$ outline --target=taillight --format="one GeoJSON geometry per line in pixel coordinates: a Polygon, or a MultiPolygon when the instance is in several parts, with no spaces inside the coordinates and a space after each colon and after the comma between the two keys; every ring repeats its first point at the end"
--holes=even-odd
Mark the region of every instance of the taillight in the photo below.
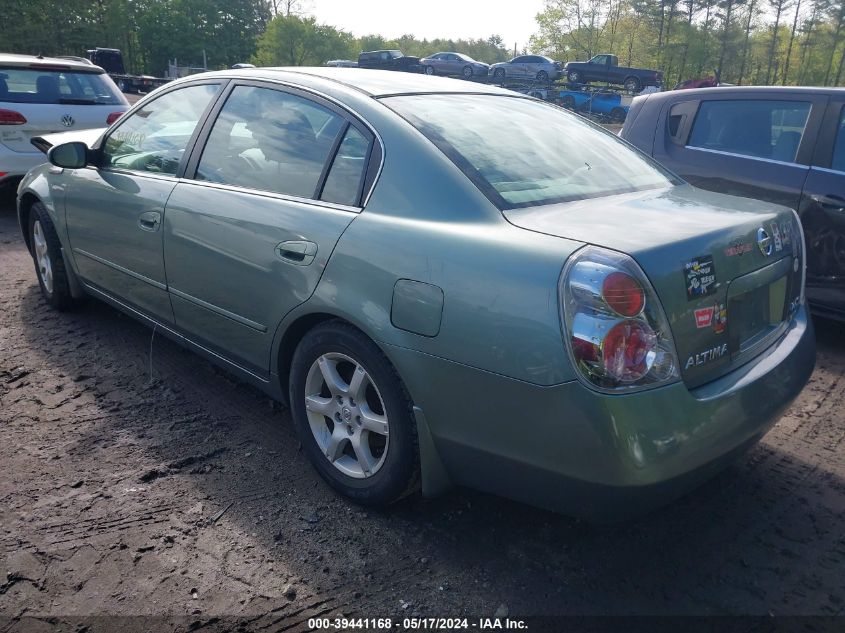
{"type": "Polygon", "coordinates": [[[106,121],[107,125],[110,125],[119,119],[124,113],[125,112],[111,112],[107,117],[106,121]]]}
{"type": "Polygon", "coordinates": [[[657,386],[680,379],[677,355],[666,317],[654,291],[645,275],[633,259],[623,254],[594,246],[589,246],[582,249],[570,259],[561,277],[560,292],[564,335],[569,352],[580,378],[594,388],[610,392],[629,391],[657,386]]]}
{"type": "Polygon", "coordinates": [[[16,111],[0,108],[0,125],[18,125],[27,123],[26,118],[20,113],[16,111]]]}

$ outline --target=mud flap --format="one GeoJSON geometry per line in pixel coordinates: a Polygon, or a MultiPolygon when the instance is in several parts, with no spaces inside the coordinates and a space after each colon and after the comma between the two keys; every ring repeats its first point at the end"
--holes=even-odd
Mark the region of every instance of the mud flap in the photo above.
{"type": "Polygon", "coordinates": [[[454,486],[438,453],[423,411],[415,405],[413,409],[417,428],[420,456],[420,472],[422,492],[423,496],[429,498],[438,496],[446,492],[454,486]]]}

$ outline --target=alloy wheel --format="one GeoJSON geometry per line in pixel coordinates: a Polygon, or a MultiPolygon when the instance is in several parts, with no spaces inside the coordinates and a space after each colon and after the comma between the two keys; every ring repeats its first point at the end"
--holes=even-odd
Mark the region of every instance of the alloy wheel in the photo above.
{"type": "Polygon", "coordinates": [[[35,253],[39,276],[48,294],[52,294],[53,290],[53,273],[46,239],[41,224],[39,220],[35,220],[33,227],[33,238],[35,253]]]}
{"type": "Polygon", "coordinates": [[[384,463],[389,446],[389,422],[384,401],[372,377],[362,365],[345,354],[331,352],[319,356],[310,367],[305,383],[305,407],[310,429],[322,453],[334,467],[348,476],[361,479],[375,475],[384,463]]]}

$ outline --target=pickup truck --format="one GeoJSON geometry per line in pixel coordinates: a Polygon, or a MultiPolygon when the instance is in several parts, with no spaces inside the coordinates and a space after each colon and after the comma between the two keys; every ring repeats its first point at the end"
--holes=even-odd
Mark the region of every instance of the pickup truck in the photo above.
{"type": "Polygon", "coordinates": [[[623,85],[626,90],[633,93],[639,92],[647,86],[661,87],[663,78],[662,72],[654,70],[623,67],[618,65],[618,56],[610,54],[598,54],[586,62],[569,62],[564,65],[564,71],[569,82],[580,84],[594,82],[604,82],[611,84],[623,85]]]}

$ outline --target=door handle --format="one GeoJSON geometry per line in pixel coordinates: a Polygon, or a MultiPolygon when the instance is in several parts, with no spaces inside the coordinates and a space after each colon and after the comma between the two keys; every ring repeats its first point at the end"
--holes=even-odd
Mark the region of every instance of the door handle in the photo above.
{"type": "Polygon", "coordinates": [[[275,249],[276,253],[283,261],[297,265],[306,266],[310,264],[314,261],[318,249],[317,244],[309,241],[301,240],[293,240],[279,243],[275,249]]]}
{"type": "Polygon", "coordinates": [[[141,214],[138,220],[139,227],[143,230],[153,232],[157,231],[161,223],[161,213],[154,211],[149,211],[141,214]]]}
{"type": "Polygon", "coordinates": [[[841,211],[845,210],[845,198],[835,195],[811,195],[811,199],[816,203],[822,206],[833,207],[838,210],[841,211]]]}

